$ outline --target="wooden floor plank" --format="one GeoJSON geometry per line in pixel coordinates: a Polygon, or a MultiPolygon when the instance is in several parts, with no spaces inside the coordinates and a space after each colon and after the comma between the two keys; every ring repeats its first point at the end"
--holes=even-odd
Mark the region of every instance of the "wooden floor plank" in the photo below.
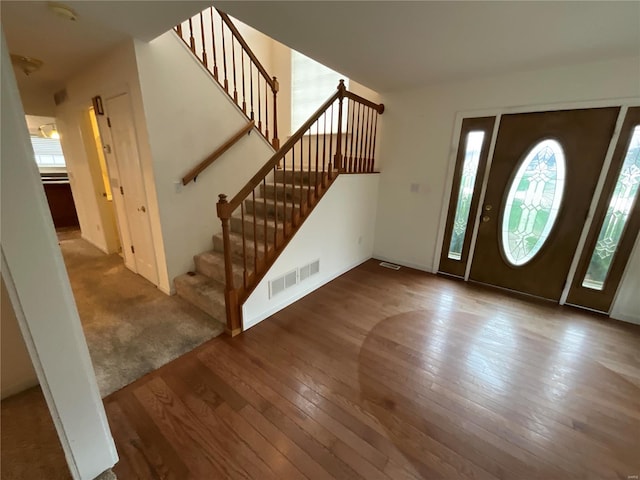
{"type": "Polygon", "coordinates": [[[406,269],[391,271],[370,260],[234,339],[217,338],[107,398],[105,407],[122,458],[114,470],[125,478],[166,478],[399,479],[440,478],[463,479],[625,479],[640,472],[640,328],[597,315],[406,269]]]}

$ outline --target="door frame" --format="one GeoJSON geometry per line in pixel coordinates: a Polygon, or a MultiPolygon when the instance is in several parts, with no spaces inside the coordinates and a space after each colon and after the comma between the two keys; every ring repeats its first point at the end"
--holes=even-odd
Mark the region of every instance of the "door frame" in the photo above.
{"type": "MultiPolygon", "coordinates": [[[[447,172],[442,200],[442,206],[433,260],[434,273],[438,273],[446,229],[457,156],[463,120],[467,118],[496,116],[490,147],[488,159],[481,185],[478,207],[476,212],[470,212],[469,226],[471,235],[471,242],[465,274],[464,281],[468,281],[474,256],[478,231],[496,143],[501,121],[503,115],[521,113],[531,113],[563,110],[614,107],[619,106],[620,110],[589,209],[569,271],[559,304],[564,305],[590,230],[596,208],[600,199],[606,178],[624,119],[628,108],[632,106],[640,106],[640,97],[623,97],[625,98],[588,101],[554,103],[460,111],[456,112],[449,156],[447,172]]],[[[629,266],[627,265],[623,274],[623,279],[629,266]]],[[[617,291],[612,305],[614,309],[617,291]]]]}

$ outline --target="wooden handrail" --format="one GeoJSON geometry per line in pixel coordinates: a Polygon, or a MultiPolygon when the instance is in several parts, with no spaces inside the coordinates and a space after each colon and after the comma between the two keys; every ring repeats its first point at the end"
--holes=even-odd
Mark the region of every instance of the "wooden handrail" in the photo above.
{"type": "Polygon", "coordinates": [[[209,166],[220,157],[236,143],[246,134],[250,133],[256,123],[252,120],[244,126],[232,137],[201,162],[182,178],[183,185],[186,185],[192,181],[195,181],[196,177],[209,166]]]}
{"type": "Polygon", "coordinates": [[[345,91],[345,96],[358,102],[364,105],[374,109],[381,115],[384,111],[384,104],[377,104],[358,95],[354,93],[349,91],[345,91]]]}
{"type": "Polygon", "coordinates": [[[265,78],[266,82],[270,85],[272,92],[277,92],[278,90],[277,82],[275,82],[255,55],[227,14],[217,9],[216,9],[221,17],[243,48],[245,52],[253,62],[265,78]]]}
{"type": "Polygon", "coordinates": [[[233,335],[242,331],[242,305],[268,271],[270,267],[340,173],[374,173],[377,116],[385,110],[383,105],[374,103],[348,91],[341,80],[337,90],[283,145],[228,203],[226,194],[220,194],[216,209],[222,224],[223,248],[225,267],[225,301],[227,316],[227,331],[233,335]],[[242,264],[242,282],[238,287],[234,283],[234,255],[242,264]],[[241,255],[232,246],[232,230],[235,245],[241,245],[241,255]],[[344,107],[351,111],[350,120],[343,113],[344,107]],[[346,119],[344,133],[342,119],[346,119]],[[237,218],[231,217],[235,212],[239,214],[237,218]]]}
{"type": "Polygon", "coordinates": [[[258,186],[262,180],[278,163],[290,149],[294,145],[303,137],[305,133],[311,126],[340,95],[339,90],[320,106],[316,111],[281,147],[265,164],[232,199],[232,200],[225,203],[223,208],[219,209],[219,214],[220,218],[229,218],[233,212],[254,188],[258,186]]]}

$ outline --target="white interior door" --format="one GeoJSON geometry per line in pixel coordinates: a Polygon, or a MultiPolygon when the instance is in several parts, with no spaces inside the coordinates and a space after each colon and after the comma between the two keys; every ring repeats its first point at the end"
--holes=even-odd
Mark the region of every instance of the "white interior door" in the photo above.
{"type": "Polygon", "coordinates": [[[121,194],[124,201],[125,212],[128,222],[131,245],[123,245],[123,249],[129,249],[134,258],[135,271],[156,285],[158,284],[158,273],[147,202],[139,156],[132,111],[128,94],[123,94],[106,100],[106,106],[111,136],[111,153],[115,158],[120,176],[121,192],[114,192],[114,195],[121,194]]]}

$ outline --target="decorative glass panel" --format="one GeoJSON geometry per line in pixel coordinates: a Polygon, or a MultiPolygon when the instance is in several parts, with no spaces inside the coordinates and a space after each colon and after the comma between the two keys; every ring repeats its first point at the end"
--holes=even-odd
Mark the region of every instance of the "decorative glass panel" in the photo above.
{"type": "Polygon", "coordinates": [[[636,200],[640,183],[640,126],[636,126],[633,131],[630,143],[604,220],[582,286],[597,290],[602,290],[614,256],[619,244],[631,211],[636,200]]]}
{"type": "Polygon", "coordinates": [[[479,160],[485,133],[482,131],[472,131],[467,134],[466,143],[465,156],[463,165],[459,191],[452,231],[448,255],[448,259],[460,260],[470,212],[476,178],[479,164],[479,160]]]}
{"type": "Polygon", "coordinates": [[[512,265],[520,266],[531,260],[543,246],[556,220],[562,199],[565,179],[565,160],[563,151],[558,141],[546,139],[534,146],[521,163],[510,187],[502,219],[502,248],[507,259],[512,265]]]}

